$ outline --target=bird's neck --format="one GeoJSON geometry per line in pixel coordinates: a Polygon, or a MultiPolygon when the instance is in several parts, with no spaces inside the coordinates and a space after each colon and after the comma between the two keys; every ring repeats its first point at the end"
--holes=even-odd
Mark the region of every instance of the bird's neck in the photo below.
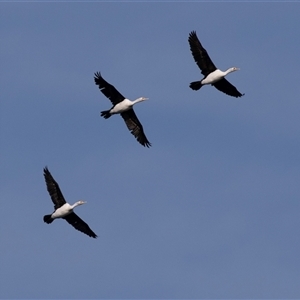
{"type": "Polygon", "coordinates": [[[232,68],[227,69],[224,73],[224,77],[225,76],[230,73],[234,71],[234,69],[232,68]]]}
{"type": "Polygon", "coordinates": [[[133,101],[132,100],[132,105],[133,105],[140,102],[144,100],[142,97],[137,99],[133,101]]]}
{"type": "Polygon", "coordinates": [[[78,206],[82,204],[79,200],[78,202],[77,202],[72,205],[71,204],[71,209],[73,209],[78,206]]]}

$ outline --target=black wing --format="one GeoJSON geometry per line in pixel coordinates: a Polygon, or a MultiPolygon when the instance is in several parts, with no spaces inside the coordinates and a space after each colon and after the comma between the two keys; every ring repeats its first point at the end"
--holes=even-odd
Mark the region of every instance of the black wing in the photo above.
{"type": "Polygon", "coordinates": [[[51,198],[54,205],[55,210],[64,205],[66,202],[61,191],[60,190],[59,186],[52,176],[47,167],[45,167],[44,170],[44,176],[46,183],[48,192],[49,192],[51,198]]]}
{"type": "Polygon", "coordinates": [[[120,102],[124,100],[125,98],[122,94],[118,92],[118,91],[115,87],[104,80],[100,73],[101,72],[96,72],[94,77],[95,83],[99,88],[104,95],[111,101],[113,105],[115,105],[120,102]]]}
{"type": "Polygon", "coordinates": [[[68,215],[64,217],[63,218],[76,229],[86,234],[91,237],[96,238],[97,236],[84,221],[73,212],[68,215]]]}
{"type": "Polygon", "coordinates": [[[192,31],[189,35],[188,41],[189,41],[191,51],[195,61],[198,66],[201,70],[201,73],[205,76],[206,76],[217,69],[216,67],[210,58],[207,52],[203,47],[200,42],[197,36],[195,31],[192,31]]]}
{"type": "Polygon", "coordinates": [[[133,109],[131,109],[122,113],[121,114],[121,115],[125,122],[128,128],[138,141],[140,144],[149,148],[151,145],[144,133],[142,124],[139,121],[133,109]]]}
{"type": "Polygon", "coordinates": [[[225,93],[226,94],[237,98],[242,96],[245,94],[242,94],[229,82],[224,78],[212,84],[214,86],[220,91],[225,93]]]}

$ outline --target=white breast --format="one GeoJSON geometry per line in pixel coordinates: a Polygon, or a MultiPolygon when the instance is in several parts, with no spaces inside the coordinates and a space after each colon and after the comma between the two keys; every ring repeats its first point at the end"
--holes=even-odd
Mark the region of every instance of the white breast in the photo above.
{"type": "Polygon", "coordinates": [[[110,109],[110,113],[114,114],[121,113],[128,110],[132,107],[132,102],[130,100],[126,99],[123,100],[123,101],[115,105],[115,106],[111,111],[110,109]]]}
{"type": "Polygon", "coordinates": [[[65,204],[59,208],[53,213],[51,217],[54,218],[60,218],[65,216],[69,214],[73,211],[70,205],[70,204],[67,203],[65,204]]]}
{"type": "Polygon", "coordinates": [[[214,83],[218,81],[224,77],[224,72],[222,72],[222,71],[218,69],[216,70],[208,75],[208,76],[200,82],[203,84],[210,84],[214,83]]]}

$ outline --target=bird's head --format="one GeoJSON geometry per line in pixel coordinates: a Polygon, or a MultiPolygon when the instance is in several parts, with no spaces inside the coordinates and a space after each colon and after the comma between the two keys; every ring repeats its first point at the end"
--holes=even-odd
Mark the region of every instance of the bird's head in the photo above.
{"type": "Polygon", "coordinates": [[[233,71],[236,71],[240,70],[240,68],[234,67],[233,67],[231,68],[233,73],[233,71]]]}
{"type": "Polygon", "coordinates": [[[88,202],[81,200],[80,199],[77,203],[78,205],[82,205],[88,202]]]}
{"type": "Polygon", "coordinates": [[[142,101],[148,100],[150,98],[142,97],[139,99],[142,101]]]}

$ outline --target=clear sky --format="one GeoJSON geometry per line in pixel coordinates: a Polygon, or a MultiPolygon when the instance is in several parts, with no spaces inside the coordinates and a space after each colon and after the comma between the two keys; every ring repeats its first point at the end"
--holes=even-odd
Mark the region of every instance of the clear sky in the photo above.
{"type": "Polygon", "coordinates": [[[1,2],[0,6],[1,60],[1,127],[0,292],[2,298],[300,298],[300,143],[299,22],[300,3],[274,3],[140,2],[112,3],[88,2],[9,3],[1,2]],[[120,116],[114,116],[107,120],[100,117],[100,111],[111,108],[111,104],[94,83],[93,76],[97,70],[127,98],[149,97],[148,101],[135,105],[135,111],[152,146],[148,149],[141,146],[129,132],[120,116]],[[238,99],[228,96],[208,85],[196,92],[189,88],[189,82],[203,78],[189,50],[188,34],[194,29],[216,66],[223,70],[233,66],[241,68],[226,78],[246,96],[238,99]],[[43,168],[47,165],[69,203],[83,199],[88,202],[75,211],[98,234],[98,239],[93,239],[77,231],[64,220],[55,220],[50,226],[43,222],[43,215],[54,212],[43,177],[43,168]]]}

